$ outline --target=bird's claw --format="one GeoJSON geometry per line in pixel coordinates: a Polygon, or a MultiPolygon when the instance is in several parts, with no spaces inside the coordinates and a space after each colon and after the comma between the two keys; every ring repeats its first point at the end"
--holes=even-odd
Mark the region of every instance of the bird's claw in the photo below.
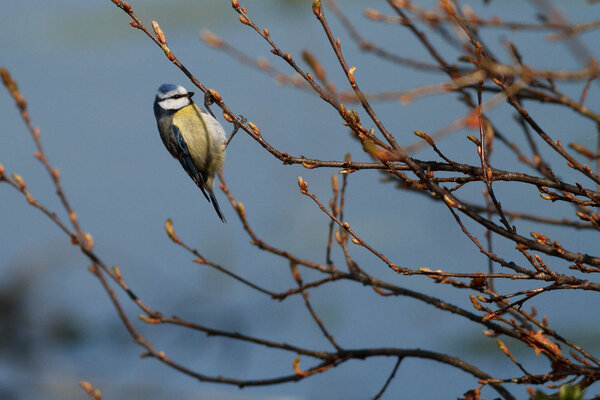
{"type": "Polygon", "coordinates": [[[240,115],[239,114],[239,119],[234,121],[234,128],[226,142],[227,147],[229,143],[237,132],[241,126],[247,122],[247,120],[244,116],[240,115]]]}
{"type": "Polygon", "coordinates": [[[210,109],[210,105],[214,104],[216,102],[215,101],[212,95],[209,91],[206,91],[204,95],[204,105],[206,109],[211,116],[216,119],[215,115],[213,113],[210,109]]]}

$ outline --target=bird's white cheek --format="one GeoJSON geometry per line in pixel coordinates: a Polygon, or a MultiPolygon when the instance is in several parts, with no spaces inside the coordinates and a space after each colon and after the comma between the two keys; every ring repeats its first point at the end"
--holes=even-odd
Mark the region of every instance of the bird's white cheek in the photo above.
{"type": "Polygon", "coordinates": [[[184,107],[190,104],[190,100],[186,97],[182,97],[184,98],[176,98],[166,99],[159,102],[159,104],[163,109],[170,110],[176,110],[184,107]]]}

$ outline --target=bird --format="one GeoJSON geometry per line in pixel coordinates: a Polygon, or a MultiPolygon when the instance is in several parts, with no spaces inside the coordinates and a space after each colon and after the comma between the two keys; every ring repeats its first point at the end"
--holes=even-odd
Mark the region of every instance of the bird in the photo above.
{"type": "Polygon", "coordinates": [[[207,200],[211,203],[222,222],[226,222],[213,191],[215,174],[222,169],[225,161],[226,134],[221,124],[210,114],[195,104],[192,99],[194,92],[187,91],[183,86],[174,84],[162,84],[157,91],[153,107],[159,133],[163,143],[171,156],[178,160],[182,167],[201,190],[207,200]]]}

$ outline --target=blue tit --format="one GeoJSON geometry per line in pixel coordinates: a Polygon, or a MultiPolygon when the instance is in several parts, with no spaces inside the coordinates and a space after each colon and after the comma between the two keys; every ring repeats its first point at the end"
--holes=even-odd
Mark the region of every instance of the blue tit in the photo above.
{"type": "Polygon", "coordinates": [[[154,101],[154,112],[160,136],[165,146],[171,155],[178,160],[183,168],[200,189],[208,201],[212,203],[215,210],[221,220],[226,222],[213,192],[215,174],[223,167],[225,159],[226,135],[222,126],[214,117],[196,105],[191,98],[195,92],[189,92],[182,86],[171,84],[163,84],[159,88],[154,101]]]}

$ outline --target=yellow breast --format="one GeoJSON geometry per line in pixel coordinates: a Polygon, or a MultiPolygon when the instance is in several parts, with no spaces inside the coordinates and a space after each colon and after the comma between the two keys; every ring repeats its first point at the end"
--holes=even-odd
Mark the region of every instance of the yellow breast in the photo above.
{"type": "Polygon", "coordinates": [[[207,181],[207,186],[212,187],[215,173],[222,168],[225,160],[224,143],[225,139],[223,130],[215,119],[210,115],[201,110],[196,104],[191,104],[179,110],[174,114],[172,123],[179,129],[186,143],[196,169],[202,173],[207,181]],[[219,127],[215,130],[215,122],[219,127]]]}

